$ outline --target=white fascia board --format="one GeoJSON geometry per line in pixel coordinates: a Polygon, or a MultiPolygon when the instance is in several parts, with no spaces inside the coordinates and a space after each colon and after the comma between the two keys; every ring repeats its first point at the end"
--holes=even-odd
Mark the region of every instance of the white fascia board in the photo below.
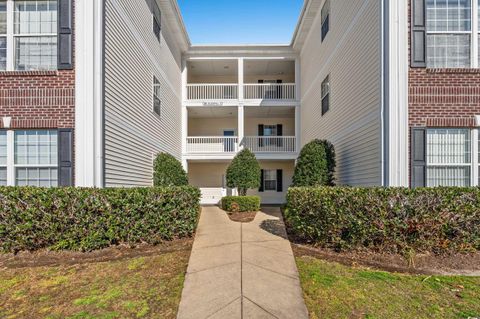
{"type": "Polygon", "coordinates": [[[75,83],[76,87],[75,96],[75,185],[79,187],[104,187],[103,177],[104,173],[103,166],[103,137],[104,133],[103,124],[103,56],[104,14],[104,2],[99,0],[91,1],[77,1],[75,11],[76,36],[75,53],[76,60],[75,64],[76,76],[75,83]]]}
{"type": "Polygon", "coordinates": [[[382,11],[383,16],[381,20],[383,31],[382,58],[383,98],[382,117],[383,163],[382,168],[383,186],[404,187],[409,187],[409,153],[408,92],[408,70],[409,66],[408,55],[408,5],[407,0],[398,0],[394,1],[382,1],[384,7],[382,11]]]}

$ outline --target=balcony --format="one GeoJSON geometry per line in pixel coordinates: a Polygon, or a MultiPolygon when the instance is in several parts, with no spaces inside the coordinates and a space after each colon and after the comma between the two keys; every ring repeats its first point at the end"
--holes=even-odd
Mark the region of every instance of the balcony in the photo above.
{"type": "Polygon", "coordinates": [[[292,136],[272,137],[246,136],[239,144],[238,137],[226,137],[212,136],[210,137],[187,137],[186,150],[188,154],[209,154],[213,155],[217,154],[235,154],[239,151],[241,147],[248,149],[257,154],[264,153],[274,154],[291,153],[297,153],[296,144],[296,137],[292,136]]]}
{"type": "MultiPolygon", "coordinates": [[[[187,84],[187,99],[190,101],[208,101],[231,100],[235,100],[239,99],[240,85],[234,84],[187,84]]],[[[244,100],[267,100],[288,101],[292,101],[296,100],[296,85],[293,83],[269,84],[247,84],[243,85],[244,89],[244,100]]]]}

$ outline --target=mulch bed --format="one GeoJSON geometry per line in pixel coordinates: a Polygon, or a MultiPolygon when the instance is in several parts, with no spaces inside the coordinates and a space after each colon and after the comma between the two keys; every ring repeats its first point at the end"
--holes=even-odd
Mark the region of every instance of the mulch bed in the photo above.
{"type": "Polygon", "coordinates": [[[253,222],[257,214],[257,212],[237,212],[235,213],[227,213],[227,214],[232,221],[237,222],[244,223],[248,223],[253,222]]]}
{"type": "Polygon", "coordinates": [[[445,256],[439,256],[427,254],[418,254],[413,258],[414,265],[409,265],[409,262],[402,255],[388,254],[384,254],[367,251],[338,252],[328,249],[318,248],[306,245],[296,244],[291,244],[296,257],[309,256],[350,266],[364,266],[392,272],[433,275],[455,275],[480,276],[480,252],[469,254],[457,254],[445,256]]]}
{"type": "Polygon", "coordinates": [[[21,252],[17,254],[0,254],[0,268],[17,268],[36,267],[51,266],[72,265],[120,260],[141,257],[153,256],[161,254],[178,251],[187,251],[191,249],[193,239],[183,239],[164,243],[154,246],[144,244],[133,247],[123,246],[112,247],[96,251],[83,253],[79,252],[62,251],[58,252],[43,250],[32,252],[21,252]]]}

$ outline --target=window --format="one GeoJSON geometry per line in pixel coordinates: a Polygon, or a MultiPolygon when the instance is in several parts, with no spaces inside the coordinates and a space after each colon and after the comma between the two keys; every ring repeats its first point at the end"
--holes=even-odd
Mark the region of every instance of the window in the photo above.
{"type": "Polygon", "coordinates": [[[330,106],[330,84],[329,77],[328,75],[324,81],[323,81],[321,86],[322,100],[322,115],[326,114],[329,110],[330,106]]]}
{"type": "Polygon", "coordinates": [[[277,171],[275,170],[264,170],[264,182],[263,180],[264,186],[264,190],[267,191],[276,191],[277,189],[277,171]]]}
{"type": "Polygon", "coordinates": [[[0,131],[0,186],[6,186],[7,184],[7,135],[6,131],[0,131]]]}
{"type": "Polygon", "coordinates": [[[427,27],[427,67],[432,68],[468,68],[478,65],[478,56],[474,55],[475,51],[479,51],[474,47],[478,45],[478,30],[473,30],[473,26],[478,24],[478,12],[472,15],[473,1],[480,1],[478,0],[426,0],[427,27]]]}
{"type": "Polygon", "coordinates": [[[321,24],[322,22],[321,29],[321,35],[322,43],[329,31],[330,23],[330,0],[326,0],[322,8],[321,13],[321,24]]]}
{"type": "Polygon", "coordinates": [[[0,1],[0,70],[15,70],[20,71],[43,70],[52,70],[57,69],[57,0],[30,0],[26,1],[14,0],[0,1]]]}
{"type": "Polygon", "coordinates": [[[157,114],[159,117],[161,114],[161,85],[159,80],[154,76],[153,79],[153,112],[157,114]]]}
{"type": "Polygon", "coordinates": [[[0,71],[6,70],[7,48],[7,6],[6,1],[0,1],[0,71]]]}
{"type": "Polygon", "coordinates": [[[448,186],[457,186],[466,187],[471,186],[472,166],[472,154],[471,131],[467,129],[431,129],[427,131],[427,187],[448,186]]]}
{"type": "Polygon", "coordinates": [[[161,31],[160,23],[154,15],[153,20],[153,31],[155,35],[158,40],[159,41],[160,41],[161,31]]]}
{"type": "Polygon", "coordinates": [[[57,141],[58,137],[56,131],[15,131],[14,144],[15,151],[14,155],[15,161],[15,165],[16,185],[21,186],[54,187],[58,186],[58,150],[57,141]]]}
{"type": "Polygon", "coordinates": [[[264,136],[268,137],[277,136],[277,125],[264,125],[264,136]]]}

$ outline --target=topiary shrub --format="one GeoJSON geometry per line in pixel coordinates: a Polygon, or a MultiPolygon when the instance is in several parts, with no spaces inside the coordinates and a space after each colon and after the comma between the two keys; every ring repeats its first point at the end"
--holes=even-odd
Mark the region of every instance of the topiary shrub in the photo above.
{"type": "Polygon", "coordinates": [[[156,158],[154,164],[154,174],[153,178],[154,182],[154,186],[159,187],[163,187],[184,186],[188,185],[188,178],[187,174],[183,168],[181,163],[176,158],[169,154],[164,153],[160,153],[156,158]]]}
{"type": "Polygon", "coordinates": [[[256,196],[229,196],[222,199],[222,209],[228,212],[236,213],[241,212],[256,212],[260,210],[260,201],[261,203],[260,197],[256,196]]]}
{"type": "Polygon", "coordinates": [[[248,189],[254,189],[260,187],[261,169],[259,164],[254,154],[250,150],[246,149],[238,153],[228,168],[226,173],[227,185],[230,188],[234,188],[238,189],[240,196],[246,196],[248,189]]]}
{"type": "Polygon", "coordinates": [[[471,252],[480,251],[480,188],[419,188],[415,189],[397,188],[358,188],[336,187],[321,187],[317,188],[290,188],[288,192],[285,219],[291,234],[298,239],[309,242],[317,246],[339,250],[367,249],[378,252],[408,254],[412,252],[441,253],[471,252]]]}
{"type": "Polygon", "coordinates": [[[305,145],[302,149],[295,168],[292,185],[295,187],[307,187],[330,186],[334,186],[334,176],[336,164],[335,153],[334,146],[329,142],[325,140],[319,140],[317,139],[305,145]]]}
{"type": "Polygon", "coordinates": [[[182,187],[156,188],[124,188],[112,189],[8,187],[0,187],[0,251],[6,252],[33,251],[41,249],[86,251],[90,251],[120,244],[132,245],[144,243],[155,244],[180,238],[190,237],[195,230],[200,210],[200,189],[188,186],[182,187]]]}

